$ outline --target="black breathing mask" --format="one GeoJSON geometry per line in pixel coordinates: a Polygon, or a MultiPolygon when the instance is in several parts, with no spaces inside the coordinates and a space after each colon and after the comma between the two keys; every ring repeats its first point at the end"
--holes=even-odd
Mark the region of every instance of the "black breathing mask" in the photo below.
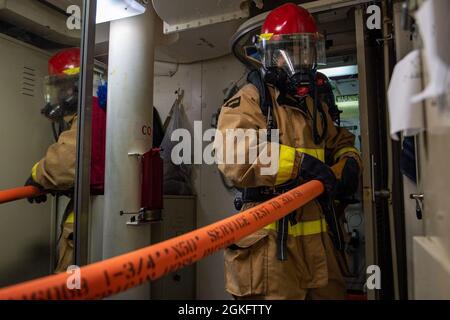
{"type": "Polygon", "coordinates": [[[64,117],[72,115],[76,113],[78,108],[78,75],[70,76],[59,75],[57,76],[50,76],[45,79],[45,91],[44,93],[46,105],[41,110],[41,114],[53,122],[58,122],[63,121],[64,117]]]}
{"type": "Polygon", "coordinates": [[[41,114],[50,120],[54,122],[59,122],[63,120],[67,116],[75,114],[77,112],[78,104],[78,96],[73,96],[58,103],[54,104],[48,103],[41,109],[41,114]]]}
{"type": "Polygon", "coordinates": [[[265,82],[274,86],[279,90],[281,95],[288,95],[298,100],[302,100],[313,93],[315,89],[315,84],[314,80],[315,76],[315,70],[313,70],[302,72],[298,72],[290,76],[287,74],[283,68],[275,67],[270,67],[265,70],[264,74],[264,78],[265,82]]]}
{"type": "Polygon", "coordinates": [[[304,102],[307,96],[310,96],[313,100],[314,105],[312,119],[313,138],[316,145],[320,145],[326,138],[328,133],[327,126],[327,118],[318,97],[318,91],[315,80],[316,70],[311,68],[307,71],[298,72],[289,77],[283,68],[275,67],[270,67],[264,70],[264,78],[265,82],[274,86],[279,90],[281,95],[290,96],[298,102],[304,102]],[[317,123],[320,112],[320,115],[323,129],[320,135],[317,124],[317,123]]]}

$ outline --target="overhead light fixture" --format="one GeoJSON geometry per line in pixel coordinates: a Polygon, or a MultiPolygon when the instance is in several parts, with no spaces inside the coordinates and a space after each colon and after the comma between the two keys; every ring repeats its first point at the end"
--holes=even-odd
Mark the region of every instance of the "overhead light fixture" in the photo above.
{"type": "Polygon", "coordinates": [[[148,0],[97,0],[97,11],[96,22],[97,24],[115,20],[121,19],[138,15],[145,13],[148,0]]]}
{"type": "Polygon", "coordinates": [[[329,68],[319,69],[317,70],[324,74],[329,78],[343,76],[355,75],[358,74],[358,69],[356,65],[350,65],[352,66],[348,66],[329,68]]]}

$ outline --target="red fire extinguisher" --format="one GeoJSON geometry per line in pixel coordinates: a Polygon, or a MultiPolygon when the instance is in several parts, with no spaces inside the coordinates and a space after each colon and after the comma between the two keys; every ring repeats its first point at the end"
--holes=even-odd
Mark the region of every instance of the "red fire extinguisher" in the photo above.
{"type": "Polygon", "coordinates": [[[154,148],[142,156],[142,176],[141,199],[141,208],[147,211],[150,210],[159,210],[163,209],[163,161],[160,156],[161,148],[154,148]]]}

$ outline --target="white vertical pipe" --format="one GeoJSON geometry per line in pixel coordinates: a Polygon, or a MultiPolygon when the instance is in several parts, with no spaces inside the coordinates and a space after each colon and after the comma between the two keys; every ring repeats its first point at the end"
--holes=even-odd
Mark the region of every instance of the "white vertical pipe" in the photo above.
{"type": "MultiPolygon", "coordinates": [[[[151,148],[152,144],[151,136],[143,134],[143,126],[152,127],[154,61],[154,32],[155,14],[153,8],[149,5],[145,14],[111,22],[110,32],[107,127],[105,194],[105,203],[103,237],[103,259],[108,258],[143,247],[150,244],[150,225],[133,227],[125,225],[131,216],[119,216],[120,210],[137,212],[140,208],[140,166],[137,158],[128,156],[130,152],[143,154],[151,148]]],[[[129,299],[150,299],[150,293],[149,284],[125,292],[112,298],[129,299]]]]}

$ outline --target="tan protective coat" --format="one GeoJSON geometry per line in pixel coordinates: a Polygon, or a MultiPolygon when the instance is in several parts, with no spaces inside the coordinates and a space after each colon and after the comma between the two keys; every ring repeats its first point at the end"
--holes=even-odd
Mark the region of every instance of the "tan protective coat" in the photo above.
{"type": "Polygon", "coordinates": [[[62,132],[58,139],[58,141],[49,147],[44,158],[40,160],[36,168],[36,175],[35,179],[38,184],[49,190],[66,190],[71,188],[74,186],[75,174],[76,154],[77,132],[77,116],[73,116],[66,120],[69,125],[69,130],[62,132]]]}

